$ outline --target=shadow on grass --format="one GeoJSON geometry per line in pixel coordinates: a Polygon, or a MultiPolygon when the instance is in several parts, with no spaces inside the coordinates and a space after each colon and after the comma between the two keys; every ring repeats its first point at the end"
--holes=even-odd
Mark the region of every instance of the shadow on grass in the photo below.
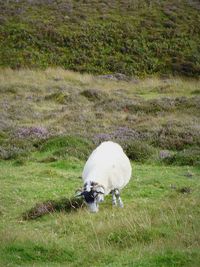
{"type": "Polygon", "coordinates": [[[56,200],[48,200],[44,202],[40,203],[37,203],[34,207],[27,211],[22,214],[23,219],[26,220],[31,220],[39,218],[37,217],[41,217],[44,215],[56,212],[61,212],[59,211],[67,212],[76,211],[79,209],[84,208],[85,205],[83,200],[84,199],[72,197],[74,198],[64,198],[56,200]]]}

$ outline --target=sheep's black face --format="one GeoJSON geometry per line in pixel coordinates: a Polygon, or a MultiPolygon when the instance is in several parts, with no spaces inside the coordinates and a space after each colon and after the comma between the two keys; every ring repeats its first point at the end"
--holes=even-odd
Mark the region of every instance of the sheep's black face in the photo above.
{"type": "Polygon", "coordinates": [[[102,202],[104,199],[104,195],[105,191],[103,186],[93,182],[88,182],[84,184],[84,186],[83,190],[77,192],[80,192],[75,195],[78,196],[83,196],[88,207],[91,212],[98,212],[98,203],[102,202]]]}
{"type": "Polygon", "coordinates": [[[90,192],[86,191],[82,192],[82,194],[84,198],[87,203],[91,203],[95,201],[95,195],[93,191],[91,190],[90,192]]]}
{"type": "Polygon", "coordinates": [[[86,202],[88,207],[91,212],[98,212],[98,205],[96,197],[97,197],[97,193],[92,190],[88,192],[89,191],[86,191],[82,192],[82,194],[86,202]]]}

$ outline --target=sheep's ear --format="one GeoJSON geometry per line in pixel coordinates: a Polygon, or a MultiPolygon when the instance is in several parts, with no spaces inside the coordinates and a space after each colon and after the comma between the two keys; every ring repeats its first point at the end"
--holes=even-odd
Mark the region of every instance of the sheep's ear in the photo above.
{"type": "Polygon", "coordinates": [[[75,197],[79,197],[83,195],[83,190],[81,189],[77,189],[75,192],[75,197]]]}
{"type": "Polygon", "coordinates": [[[98,185],[96,186],[95,186],[94,190],[99,194],[104,194],[105,192],[105,190],[103,186],[102,185],[98,185]]]}

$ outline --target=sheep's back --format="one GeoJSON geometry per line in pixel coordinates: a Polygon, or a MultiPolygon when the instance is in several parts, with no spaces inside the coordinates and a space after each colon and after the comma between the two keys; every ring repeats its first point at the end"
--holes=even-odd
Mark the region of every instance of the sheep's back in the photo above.
{"type": "Polygon", "coordinates": [[[105,187],[106,191],[105,193],[108,194],[111,190],[116,188],[121,189],[129,182],[131,175],[131,167],[130,162],[128,158],[125,154],[121,146],[115,143],[109,141],[103,143],[98,147],[94,150],[88,159],[84,167],[82,177],[84,181],[93,181],[97,182],[105,187]]]}

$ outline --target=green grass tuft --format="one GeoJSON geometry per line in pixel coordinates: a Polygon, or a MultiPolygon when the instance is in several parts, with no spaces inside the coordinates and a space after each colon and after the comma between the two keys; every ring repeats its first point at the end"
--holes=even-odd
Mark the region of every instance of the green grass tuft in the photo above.
{"type": "Polygon", "coordinates": [[[93,144],[89,141],[83,138],[74,136],[63,136],[59,137],[53,137],[43,143],[40,148],[40,151],[45,152],[49,152],[53,153],[51,154],[60,158],[73,157],[75,157],[79,159],[86,159],[89,155],[93,146],[93,144]]]}

